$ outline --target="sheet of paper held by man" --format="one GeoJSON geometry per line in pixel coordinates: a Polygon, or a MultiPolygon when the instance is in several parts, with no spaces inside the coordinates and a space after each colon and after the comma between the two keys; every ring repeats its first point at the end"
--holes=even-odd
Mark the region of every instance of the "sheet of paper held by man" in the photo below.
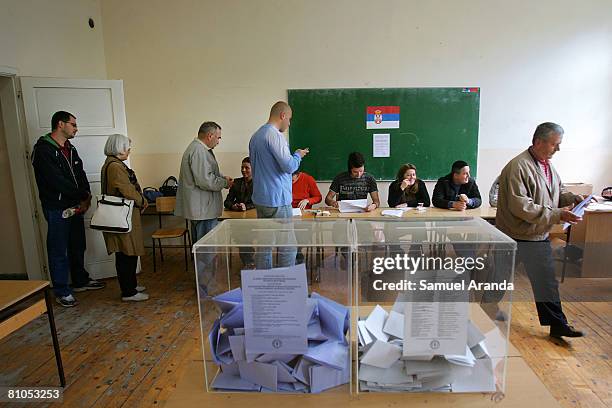
{"type": "Polygon", "coordinates": [[[367,203],[367,199],[358,199],[356,200],[344,200],[338,201],[339,207],[339,211],[342,213],[347,213],[364,212],[368,205],[367,203]]]}
{"type": "Polygon", "coordinates": [[[307,336],[307,320],[304,313],[307,301],[308,294],[305,263],[295,266],[265,270],[242,270],[242,287],[244,308],[245,345],[246,353],[304,354],[308,351],[307,336]]]}
{"type": "Polygon", "coordinates": [[[470,303],[464,302],[407,302],[404,306],[404,314],[405,315],[403,353],[404,358],[430,355],[464,354],[467,340],[468,308],[470,303]]]}
{"type": "MultiPolygon", "coordinates": [[[[573,213],[578,216],[581,217],[583,216],[586,208],[593,198],[595,196],[592,194],[587,197],[581,202],[572,209],[572,213],[573,213]]],[[[565,222],[563,226],[564,230],[568,228],[571,224],[567,222],[565,222]]]]}

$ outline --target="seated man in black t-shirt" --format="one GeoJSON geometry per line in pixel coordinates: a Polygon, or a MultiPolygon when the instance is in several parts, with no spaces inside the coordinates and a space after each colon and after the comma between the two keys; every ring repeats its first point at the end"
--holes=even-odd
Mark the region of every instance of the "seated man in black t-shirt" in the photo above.
{"type": "Polygon", "coordinates": [[[358,152],[354,152],[348,155],[348,171],[338,174],[333,180],[328,193],[325,199],[325,203],[329,206],[337,208],[339,206],[338,201],[347,200],[366,199],[369,192],[372,202],[366,209],[368,212],[380,207],[380,203],[376,180],[364,170],[365,160],[362,154],[358,152]]]}

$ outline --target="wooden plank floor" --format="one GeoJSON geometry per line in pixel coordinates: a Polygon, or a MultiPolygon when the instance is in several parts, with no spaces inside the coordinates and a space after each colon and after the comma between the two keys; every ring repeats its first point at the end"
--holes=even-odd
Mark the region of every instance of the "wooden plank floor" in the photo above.
{"type": "MultiPolygon", "coordinates": [[[[117,282],[113,279],[107,281],[107,289],[77,294],[81,305],[70,309],[56,307],[56,320],[68,386],[65,392],[62,406],[79,407],[147,407],[162,406],[174,389],[194,349],[200,347],[199,322],[193,272],[185,272],[181,251],[167,252],[166,262],[153,274],[150,257],[143,259],[143,271],[138,281],[147,287],[152,299],[139,303],[121,303],[117,282]]],[[[612,341],[612,302],[565,302],[564,306],[571,323],[587,332],[586,338],[553,343],[547,336],[547,331],[539,326],[534,304],[520,300],[513,305],[511,340],[537,375],[563,407],[612,407],[612,341]]],[[[37,386],[54,386],[59,385],[47,321],[44,315],[0,342],[0,385],[37,386]]],[[[592,286],[595,293],[601,290],[602,283],[567,281],[569,286],[592,286]]],[[[526,281],[519,278],[517,291],[526,296],[529,292],[526,281]]],[[[234,266],[240,263],[236,256],[234,266]]]]}

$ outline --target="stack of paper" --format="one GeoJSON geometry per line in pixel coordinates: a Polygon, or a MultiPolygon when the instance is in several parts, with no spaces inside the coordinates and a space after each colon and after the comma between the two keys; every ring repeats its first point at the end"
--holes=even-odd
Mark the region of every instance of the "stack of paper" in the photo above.
{"type": "Polygon", "coordinates": [[[222,314],[214,323],[208,337],[213,361],[221,368],[212,382],[212,387],[218,390],[264,392],[317,393],[347,383],[350,377],[349,345],[346,337],[349,327],[350,317],[348,308],[314,292],[310,295],[304,308],[308,321],[308,351],[303,355],[283,354],[251,354],[245,346],[245,338],[242,291],[238,288],[220,295],[212,299],[222,314]]]}
{"type": "Polygon", "coordinates": [[[360,199],[356,200],[346,200],[338,201],[339,207],[339,211],[342,213],[349,213],[364,212],[368,206],[367,199],[360,199]]]}
{"type": "Polygon", "coordinates": [[[359,320],[357,325],[359,345],[359,374],[360,390],[382,392],[413,392],[432,391],[455,392],[495,392],[495,381],[492,362],[485,345],[485,337],[471,321],[466,320],[467,343],[464,337],[458,336],[456,341],[461,341],[465,351],[460,354],[431,354],[423,353],[416,355],[405,356],[405,339],[412,337],[405,331],[407,319],[403,312],[414,309],[405,307],[405,302],[397,302],[389,313],[378,304],[365,320],[359,320]]]}
{"type": "Polygon", "coordinates": [[[402,209],[402,208],[398,209],[390,209],[382,210],[381,215],[386,216],[402,218],[404,213],[407,209],[407,208],[402,209]]]}

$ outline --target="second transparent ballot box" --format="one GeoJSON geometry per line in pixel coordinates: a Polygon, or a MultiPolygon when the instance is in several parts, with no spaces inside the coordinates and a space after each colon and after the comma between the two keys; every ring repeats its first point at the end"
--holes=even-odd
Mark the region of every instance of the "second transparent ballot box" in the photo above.
{"type": "Polygon", "coordinates": [[[352,268],[351,225],[349,220],[335,219],[243,219],[223,221],[194,245],[194,252],[202,335],[206,388],[210,392],[345,393],[351,393],[351,367],[350,326],[353,288],[350,272],[352,268]]]}
{"type": "Polygon", "coordinates": [[[482,392],[489,393],[504,392],[512,300],[514,260],[516,243],[482,219],[469,217],[433,218],[411,219],[354,220],[356,244],[353,260],[357,327],[355,344],[356,366],[355,378],[356,392],[482,392]]]}

